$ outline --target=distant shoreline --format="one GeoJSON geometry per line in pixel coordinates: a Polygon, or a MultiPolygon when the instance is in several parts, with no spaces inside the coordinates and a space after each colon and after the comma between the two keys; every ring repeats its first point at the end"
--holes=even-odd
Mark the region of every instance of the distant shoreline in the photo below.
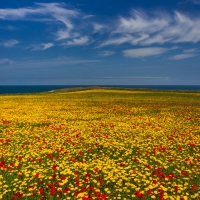
{"type": "Polygon", "coordinates": [[[67,91],[67,92],[71,91],[95,89],[105,89],[122,90],[147,91],[168,91],[187,92],[200,92],[200,85],[186,85],[188,86],[180,85],[130,85],[102,85],[98,86],[90,85],[59,85],[29,85],[31,86],[26,85],[22,86],[18,85],[19,86],[0,86],[0,94],[28,94],[45,92],[52,93],[60,91],[67,91]]]}
{"type": "Polygon", "coordinates": [[[200,89],[199,91],[193,90],[162,90],[158,89],[144,88],[146,87],[142,88],[127,88],[123,87],[125,88],[119,87],[106,87],[94,86],[90,86],[88,87],[84,87],[70,88],[66,88],[55,90],[47,91],[50,92],[74,92],[78,91],[93,90],[103,89],[104,90],[118,90],[135,91],[144,91],[149,92],[147,91],[154,92],[184,92],[191,93],[198,92],[196,93],[200,92],[200,89]]]}

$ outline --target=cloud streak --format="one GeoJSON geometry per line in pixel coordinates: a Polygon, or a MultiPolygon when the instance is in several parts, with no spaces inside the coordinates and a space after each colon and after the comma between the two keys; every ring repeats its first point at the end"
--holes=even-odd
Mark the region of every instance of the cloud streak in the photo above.
{"type": "Polygon", "coordinates": [[[14,39],[10,39],[10,40],[5,41],[2,43],[1,44],[2,46],[7,47],[12,47],[18,44],[19,42],[19,41],[14,39]]]}
{"type": "MultiPolygon", "coordinates": [[[[55,45],[60,45],[65,47],[78,46],[82,46],[91,44],[95,44],[97,48],[102,48],[108,46],[119,46],[125,44],[133,47],[137,46],[138,53],[135,52],[135,49],[124,50],[123,53],[125,57],[144,57],[158,55],[165,53],[167,50],[163,48],[158,49],[158,47],[150,47],[156,45],[172,44],[173,45],[181,43],[195,43],[200,42],[200,15],[194,16],[175,11],[171,14],[166,12],[154,11],[150,12],[146,12],[139,10],[132,10],[130,15],[128,17],[121,16],[114,19],[105,20],[103,21],[98,19],[98,16],[90,15],[90,13],[85,14],[82,12],[63,3],[35,3],[35,5],[31,7],[20,8],[16,9],[0,9],[0,19],[14,21],[18,20],[31,21],[36,21],[42,23],[51,24],[51,27],[55,27],[51,33],[54,37],[52,42],[44,43],[32,47],[33,50],[45,50],[55,45]]],[[[13,39],[0,43],[0,45],[6,47],[12,47],[19,43],[19,41],[13,39]]],[[[190,0],[194,3],[198,4],[199,0],[190,0]]],[[[101,56],[109,56],[109,53],[105,53],[101,56]]],[[[190,53],[185,52],[185,54],[193,55],[191,51],[190,53]]]]}
{"type": "Polygon", "coordinates": [[[134,49],[124,50],[123,53],[125,57],[134,58],[142,58],[152,56],[156,56],[164,53],[168,51],[168,49],[167,48],[155,47],[149,47],[147,48],[138,48],[134,49]]]}
{"type": "Polygon", "coordinates": [[[10,64],[8,65],[13,64],[13,61],[7,58],[3,58],[5,59],[0,59],[0,65],[1,65],[10,64]]]}
{"type": "Polygon", "coordinates": [[[52,43],[41,43],[43,44],[35,45],[33,46],[32,50],[45,50],[50,48],[54,46],[54,44],[52,43]]]}
{"type": "Polygon", "coordinates": [[[7,68],[6,64],[10,64],[10,68],[14,67],[15,69],[16,67],[19,69],[32,69],[30,68],[39,69],[47,68],[47,69],[51,68],[55,68],[64,66],[66,67],[79,64],[96,63],[100,62],[100,60],[87,59],[83,59],[66,57],[65,56],[63,57],[45,59],[25,60],[11,60],[6,58],[0,60],[0,65],[5,66],[5,68],[7,68]]]}
{"type": "Polygon", "coordinates": [[[169,79],[169,77],[159,77],[145,76],[128,76],[126,77],[101,77],[104,79],[169,79]]]}
{"type": "Polygon", "coordinates": [[[190,2],[192,2],[194,4],[200,5],[200,0],[190,0],[190,2]]]}
{"type": "Polygon", "coordinates": [[[105,57],[110,56],[115,54],[115,52],[113,51],[103,51],[99,53],[100,56],[105,57]]]}
{"type": "Polygon", "coordinates": [[[90,39],[86,36],[83,37],[75,38],[70,41],[67,42],[62,44],[64,46],[77,46],[86,45],[89,40],[90,39]]]}
{"type": "Polygon", "coordinates": [[[197,54],[189,53],[181,53],[183,54],[178,54],[169,58],[169,59],[174,60],[180,60],[189,58],[197,56],[197,54]]]}
{"type": "Polygon", "coordinates": [[[74,9],[67,8],[66,4],[62,3],[35,3],[35,6],[33,7],[14,9],[0,9],[0,19],[7,20],[12,20],[17,21],[15,20],[34,21],[45,22],[50,21],[55,23],[55,24],[59,22],[62,26],[57,31],[57,33],[55,33],[57,41],[58,40],[67,39],[65,38],[73,37],[74,33],[73,31],[74,27],[74,25],[73,20],[78,18],[81,14],[78,10],[74,9]]]}
{"type": "Polygon", "coordinates": [[[116,20],[117,24],[112,32],[109,39],[106,40],[99,45],[99,47],[110,45],[120,45],[124,43],[128,43],[132,45],[143,45],[141,46],[148,45],[156,44],[175,43],[186,43],[184,42],[196,43],[200,41],[200,17],[198,16],[194,17],[188,16],[175,10],[173,16],[168,13],[155,12],[153,13],[145,13],[141,11],[133,10],[130,17],[121,17],[116,20]]]}

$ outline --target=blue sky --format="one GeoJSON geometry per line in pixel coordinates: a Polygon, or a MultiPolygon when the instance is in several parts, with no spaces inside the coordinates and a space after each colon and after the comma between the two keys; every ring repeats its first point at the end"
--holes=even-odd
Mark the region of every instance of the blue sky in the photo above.
{"type": "Polygon", "coordinates": [[[200,0],[152,0],[103,0],[99,1],[89,0],[74,0],[64,1],[40,0],[36,1],[24,0],[12,1],[0,1],[0,85],[200,85],[200,0]]]}

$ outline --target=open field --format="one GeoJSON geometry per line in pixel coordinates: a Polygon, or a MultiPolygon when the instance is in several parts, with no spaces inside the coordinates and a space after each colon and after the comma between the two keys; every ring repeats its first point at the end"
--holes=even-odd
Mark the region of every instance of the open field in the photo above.
{"type": "Polygon", "coordinates": [[[81,199],[85,200],[92,199],[160,199],[172,199],[177,200],[200,199],[200,93],[184,92],[144,91],[118,90],[94,88],[90,90],[62,91],[47,93],[20,95],[0,95],[0,199],[7,200],[28,199],[26,200],[81,199]]]}

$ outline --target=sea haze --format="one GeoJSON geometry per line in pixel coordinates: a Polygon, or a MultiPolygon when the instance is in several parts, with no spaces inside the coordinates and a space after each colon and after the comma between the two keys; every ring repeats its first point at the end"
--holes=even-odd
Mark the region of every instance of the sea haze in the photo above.
{"type": "MultiPolygon", "coordinates": [[[[20,85],[16,86],[0,86],[0,94],[16,94],[21,93],[19,94],[30,93],[49,92],[49,91],[62,89],[67,88],[86,87],[92,86],[90,85],[30,85],[26,85],[18,86],[20,85]]],[[[168,90],[187,91],[200,91],[200,85],[97,85],[95,86],[104,87],[124,88],[148,89],[163,90],[168,90]]]]}

